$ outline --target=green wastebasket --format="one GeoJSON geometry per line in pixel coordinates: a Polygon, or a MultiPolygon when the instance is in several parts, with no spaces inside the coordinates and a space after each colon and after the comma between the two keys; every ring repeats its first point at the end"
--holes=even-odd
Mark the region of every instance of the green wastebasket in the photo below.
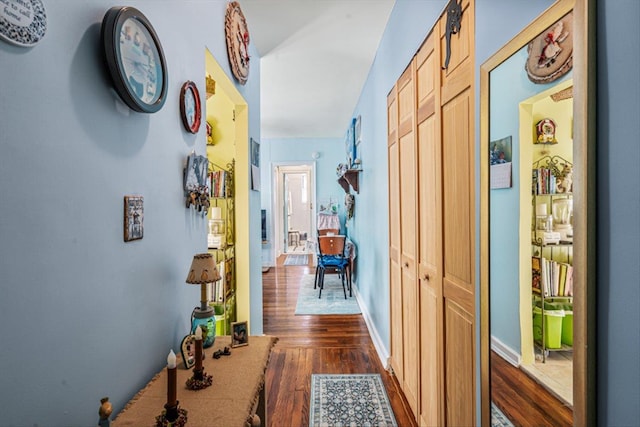
{"type": "Polygon", "coordinates": [[[566,304],[564,311],[565,315],[562,320],[562,333],[561,340],[562,344],[569,346],[573,346],[573,313],[572,308],[573,308],[571,304],[566,304]]]}
{"type": "MultiPolygon", "coordinates": [[[[565,315],[564,310],[544,310],[544,347],[550,349],[557,349],[561,348],[563,319],[565,315]]],[[[534,340],[540,343],[542,342],[542,332],[543,328],[542,323],[542,309],[537,306],[533,308],[533,332],[534,340]]]]}

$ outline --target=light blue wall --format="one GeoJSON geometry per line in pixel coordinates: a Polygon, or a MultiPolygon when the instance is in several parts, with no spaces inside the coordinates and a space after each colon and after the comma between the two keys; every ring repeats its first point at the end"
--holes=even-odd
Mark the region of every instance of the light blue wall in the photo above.
{"type": "MultiPolygon", "coordinates": [[[[572,71],[550,84],[535,84],[529,80],[523,65],[528,58],[526,45],[495,69],[490,76],[490,142],[512,135],[512,187],[507,189],[498,189],[490,190],[490,234],[491,238],[490,257],[491,308],[490,312],[491,336],[497,338],[516,352],[521,353],[519,301],[519,252],[520,242],[519,238],[520,180],[520,132],[519,103],[558,84],[562,81],[572,77],[572,71]]],[[[530,194],[523,196],[530,200],[530,194]]],[[[523,142],[531,145],[531,140],[523,142]]],[[[530,180],[530,175],[525,178],[530,180]]]]}
{"type": "Polygon", "coordinates": [[[337,181],[336,170],[337,164],[345,162],[345,149],[344,140],[336,138],[293,138],[289,139],[264,139],[261,144],[261,192],[262,208],[267,210],[267,243],[263,245],[262,260],[264,265],[275,266],[274,228],[275,224],[272,209],[272,199],[275,195],[273,171],[275,165],[281,164],[305,162],[311,164],[315,163],[316,175],[316,200],[320,202],[331,198],[339,203],[339,213],[344,232],[344,202],[345,192],[337,181]],[[320,157],[315,161],[312,157],[312,152],[319,152],[320,157]]]}
{"type": "Polygon", "coordinates": [[[360,179],[360,194],[356,195],[356,213],[349,233],[358,246],[358,292],[373,323],[371,332],[383,347],[382,352],[388,355],[390,350],[389,311],[388,192],[387,119],[387,96],[432,27],[445,5],[446,1],[413,1],[401,0],[396,2],[381,41],[373,64],[354,112],[354,117],[361,114],[361,129],[362,141],[358,148],[358,156],[363,161],[360,179]]]}
{"type": "MultiPolygon", "coordinates": [[[[183,131],[179,109],[179,89],[186,80],[196,81],[204,97],[204,53],[207,46],[229,74],[223,26],[226,1],[128,1],[150,19],[163,45],[168,65],[169,89],[165,105],[158,113],[149,115],[128,110],[114,92],[102,58],[100,31],[101,19],[114,2],[102,0],[84,1],[61,0],[44,2],[49,26],[45,38],[36,46],[27,50],[0,41],[0,118],[0,330],[2,425],[95,426],[100,398],[109,395],[116,413],[165,363],[169,349],[178,350],[181,339],[188,332],[191,311],[199,302],[199,287],[184,283],[193,254],[206,251],[206,223],[200,216],[184,207],[181,170],[190,151],[205,153],[205,128],[194,136],[183,131]],[[129,194],[144,195],[144,239],[123,243],[123,196],[129,194]]],[[[259,139],[259,61],[253,60],[249,84],[238,88],[250,105],[250,134],[259,139]]],[[[251,230],[259,240],[259,196],[257,192],[251,230]]]]}
{"type": "Polygon", "coordinates": [[[598,224],[597,336],[598,396],[599,426],[626,426],[637,425],[640,419],[640,278],[640,170],[640,119],[640,79],[638,73],[640,66],[639,52],[640,40],[640,3],[636,0],[597,0],[597,56],[598,111],[597,130],[597,208],[598,224]]]}

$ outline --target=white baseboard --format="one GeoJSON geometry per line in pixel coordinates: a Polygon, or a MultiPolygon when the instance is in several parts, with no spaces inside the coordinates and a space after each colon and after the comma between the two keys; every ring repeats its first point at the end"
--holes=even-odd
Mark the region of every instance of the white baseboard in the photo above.
{"type": "Polygon", "coordinates": [[[493,336],[491,336],[491,349],[499,355],[505,360],[514,366],[519,367],[521,363],[521,358],[520,354],[493,336]]]}
{"type": "Polygon", "coordinates": [[[385,347],[379,334],[364,303],[360,298],[357,287],[353,286],[353,291],[359,306],[362,312],[363,318],[367,326],[372,341],[377,354],[382,364],[386,370],[390,370],[390,356],[388,351],[385,347]]]}

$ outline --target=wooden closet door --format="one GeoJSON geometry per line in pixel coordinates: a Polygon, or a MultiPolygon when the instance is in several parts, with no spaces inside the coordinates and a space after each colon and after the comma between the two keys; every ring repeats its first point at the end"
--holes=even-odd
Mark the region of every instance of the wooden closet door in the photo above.
{"type": "Polygon", "coordinates": [[[403,391],[415,416],[418,412],[419,355],[417,261],[417,202],[417,184],[416,161],[417,152],[415,136],[415,126],[416,106],[414,86],[415,63],[413,61],[398,81],[398,98],[399,120],[398,132],[400,167],[400,233],[403,322],[403,363],[405,368],[403,378],[403,391]]]}
{"type": "MultiPolygon", "coordinates": [[[[441,93],[442,119],[443,255],[443,274],[444,345],[445,363],[444,371],[446,399],[446,425],[470,426],[475,424],[475,209],[474,90],[474,57],[473,53],[474,11],[473,1],[465,0],[463,4],[463,12],[460,32],[451,38],[451,56],[448,69],[441,72],[442,86],[441,93]]],[[[446,15],[440,19],[441,63],[444,65],[446,15]]]]}
{"type": "Polygon", "coordinates": [[[435,43],[438,35],[432,33],[427,39],[416,55],[417,128],[418,168],[418,248],[419,258],[418,269],[420,316],[420,407],[418,423],[422,426],[441,426],[444,401],[442,383],[443,352],[442,325],[442,208],[440,110],[435,107],[440,105],[440,66],[438,58],[439,45],[435,43]]]}
{"type": "Polygon", "coordinates": [[[390,336],[391,344],[390,364],[401,385],[404,379],[403,350],[402,305],[402,278],[400,258],[400,165],[398,135],[398,114],[397,89],[395,85],[387,99],[388,139],[389,213],[389,254],[390,306],[390,336]]]}

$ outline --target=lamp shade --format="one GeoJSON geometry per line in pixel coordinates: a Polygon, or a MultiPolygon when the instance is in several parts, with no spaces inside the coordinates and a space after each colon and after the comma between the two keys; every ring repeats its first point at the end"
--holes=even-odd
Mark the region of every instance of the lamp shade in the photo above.
{"type": "Polygon", "coordinates": [[[211,254],[207,253],[195,255],[192,262],[191,267],[186,280],[186,283],[193,284],[203,284],[215,282],[221,279],[221,277],[217,269],[216,264],[211,254]]]}

